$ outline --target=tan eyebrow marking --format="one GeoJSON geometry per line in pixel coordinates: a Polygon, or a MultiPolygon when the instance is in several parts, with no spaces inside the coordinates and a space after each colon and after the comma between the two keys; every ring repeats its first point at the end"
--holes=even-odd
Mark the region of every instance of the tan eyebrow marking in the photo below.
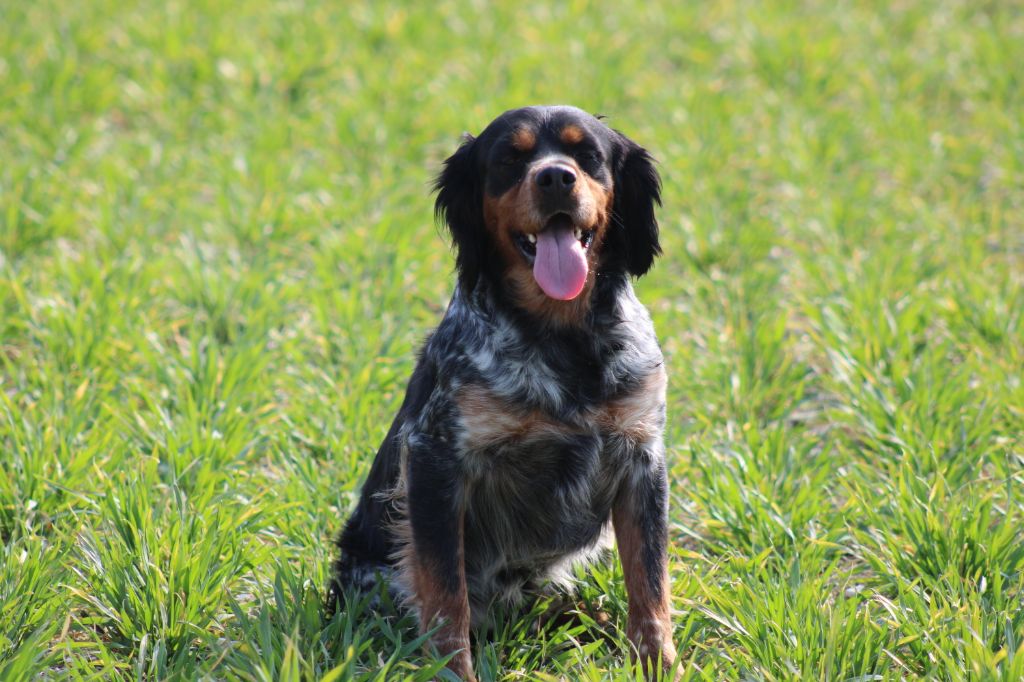
{"type": "Polygon", "coordinates": [[[527,152],[532,150],[536,143],[536,138],[534,133],[530,130],[526,128],[518,128],[513,134],[511,139],[513,147],[517,150],[523,152],[527,152]]]}
{"type": "Polygon", "coordinates": [[[560,133],[560,139],[562,143],[572,145],[577,144],[583,140],[585,136],[584,131],[578,126],[574,124],[564,126],[560,133]]]}

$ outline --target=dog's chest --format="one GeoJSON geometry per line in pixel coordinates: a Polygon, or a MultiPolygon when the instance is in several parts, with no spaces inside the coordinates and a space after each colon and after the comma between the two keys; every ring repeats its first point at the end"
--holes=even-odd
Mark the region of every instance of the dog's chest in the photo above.
{"type": "Polygon", "coordinates": [[[659,366],[633,384],[626,392],[570,415],[557,417],[539,407],[518,404],[481,383],[462,386],[456,396],[457,413],[456,446],[467,475],[475,488],[486,492],[477,502],[496,507],[496,515],[503,504],[514,507],[509,513],[532,517],[534,523],[569,524],[579,519],[604,521],[620,477],[632,466],[643,445],[659,438],[663,423],[665,380],[664,370],[659,366]],[[537,509],[533,512],[521,510],[523,506],[537,509]]]}
{"type": "Polygon", "coordinates": [[[520,463],[542,464],[544,459],[556,455],[543,453],[552,448],[557,451],[559,445],[586,441],[601,450],[611,446],[625,447],[647,441],[658,436],[663,425],[666,381],[663,367],[659,365],[631,384],[628,389],[592,406],[585,406],[567,414],[557,415],[539,405],[520,404],[509,396],[483,384],[471,383],[461,386],[456,394],[457,429],[456,444],[461,456],[485,468],[502,464],[511,457],[520,463]]]}

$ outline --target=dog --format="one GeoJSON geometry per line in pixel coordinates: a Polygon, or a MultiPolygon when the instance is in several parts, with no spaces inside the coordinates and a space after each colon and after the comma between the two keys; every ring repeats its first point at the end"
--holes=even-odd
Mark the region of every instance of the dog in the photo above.
{"type": "Polygon", "coordinates": [[[662,183],[648,151],[594,116],[569,106],[532,106],[504,112],[477,137],[466,135],[437,178],[435,216],[448,226],[456,253],[457,284],[443,319],[422,347],[402,404],[374,460],[356,508],[339,537],[329,601],[336,609],[348,589],[367,590],[383,578],[418,614],[421,627],[441,655],[452,655],[447,666],[464,680],[475,680],[469,644],[471,628],[482,623],[490,603],[556,587],[571,588],[574,565],[598,558],[616,539],[628,592],[628,637],[648,676],[674,664],[667,557],[668,486],[664,447],[666,371],[650,316],[633,292],[632,279],[646,273],[661,250],[656,212],[662,183]]]}

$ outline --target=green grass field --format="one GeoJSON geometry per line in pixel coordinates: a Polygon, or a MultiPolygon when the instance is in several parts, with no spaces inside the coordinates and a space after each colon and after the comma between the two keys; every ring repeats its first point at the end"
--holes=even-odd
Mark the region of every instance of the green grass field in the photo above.
{"type": "MultiPolygon", "coordinates": [[[[288,0],[116,3],[0,0],[0,679],[430,679],[439,666],[422,648],[413,622],[392,609],[325,618],[320,605],[332,544],[402,395],[419,342],[440,317],[452,288],[452,256],[432,219],[431,178],[464,131],[477,132],[501,110],[529,103],[571,103],[600,114],[656,154],[666,187],[661,219],[665,255],[637,289],[653,313],[668,361],[674,624],[685,680],[1020,680],[1024,674],[1024,6],[1016,0],[942,2],[500,3],[304,3],[288,0]]],[[[482,679],[628,679],[622,571],[616,563],[581,578],[579,619],[537,628],[539,604],[499,617],[500,627],[474,644],[482,679]]]]}

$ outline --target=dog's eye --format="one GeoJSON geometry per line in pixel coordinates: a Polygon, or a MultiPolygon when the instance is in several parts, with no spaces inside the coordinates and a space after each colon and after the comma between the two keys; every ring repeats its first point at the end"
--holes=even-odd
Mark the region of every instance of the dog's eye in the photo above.
{"type": "Polygon", "coordinates": [[[524,154],[514,149],[510,149],[502,154],[498,157],[498,163],[503,166],[513,166],[521,162],[524,154]]]}
{"type": "Polygon", "coordinates": [[[576,153],[578,158],[581,162],[590,163],[600,163],[602,159],[600,152],[595,149],[583,149],[576,153]]]}

